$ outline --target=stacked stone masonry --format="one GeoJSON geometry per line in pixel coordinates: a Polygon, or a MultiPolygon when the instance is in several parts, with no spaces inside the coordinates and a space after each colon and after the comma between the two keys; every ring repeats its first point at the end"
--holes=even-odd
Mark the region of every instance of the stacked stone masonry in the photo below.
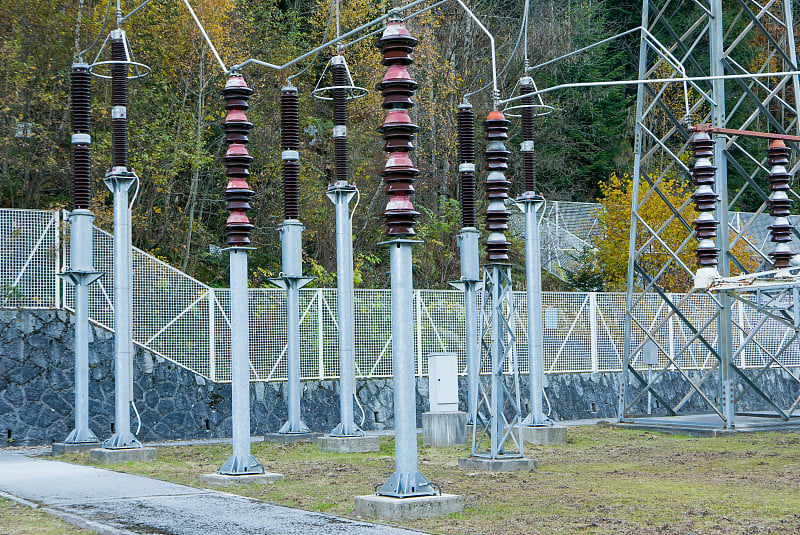
{"type": "MultiPolygon", "coordinates": [[[[0,314],[0,446],[39,445],[63,440],[71,429],[73,420],[73,316],[66,311],[1,309],[0,314]]],[[[231,389],[229,384],[213,384],[177,365],[137,348],[134,358],[134,400],[141,416],[142,426],[138,438],[144,442],[177,439],[231,437],[231,389]]],[[[619,373],[549,375],[545,391],[552,406],[551,416],[556,420],[587,418],[614,418],[616,414],[619,373]]],[[[90,425],[101,440],[110,436],[114,410],[113,334],[92,325],[90,331],[90,425]]],[[[255,436],[277,431],[287,416],[285,382],[271,383],[254,383],[251,387],[251,429],[255,436]]],[[[303,383],[302,414],[312,431],[326,432],[338,423],[338,381],[309,381],[303,383]]],[[[393,425],[392,379],[357,380],[357,394],[365,414],[363,429],[370,430],[392,429],[393,425]]],[[[786,372],[776,370],[766,376],[766,388],[786,407],[796,395],[796,387],[786,372]]],[[[428,410],[428,379],[417,378],[417,425],[421,427],[421,415],[428,410]]],[[[677,376],[665,380],[672,388],[663,393],[670,399],[680,399],[684,392],[677,376]]],[[[765,406],[748,394],[739,406],[743,410],[766,410],[765,406]]],[[[460,378],[461,409],[465,407],[466,386],[464,378],[460,378]]],[[[709,379],[707,393],[714,399],[713,380],[709,379]]],[[[361,422],[362,413],[356,406],[354,420],[361,422]]],[[[702,408],[694,397],[695,409],[702,408]]],[[[526,386],[521,397],[527,399],[526,386]]],[[[699,378],[703,372],[691,372],[699,378]]]]}

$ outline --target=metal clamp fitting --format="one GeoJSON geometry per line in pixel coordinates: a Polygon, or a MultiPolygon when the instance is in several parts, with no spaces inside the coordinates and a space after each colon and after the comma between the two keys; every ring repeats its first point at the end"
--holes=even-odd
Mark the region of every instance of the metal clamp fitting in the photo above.
{"type": "Polygon", "coordinates": [[[286,150],[282,152],[281,156],[283,161],[299,160],[299,152],[296,150],[286,150]]]}
{"type": "Polygon", "coordinates": [[[77,134],[72,134],[71,139],[71,144],[84,144],[88,145],[91,144],[91,137],[89,134],[81,133],[75,133],[77,134]]]}
{"type": "Polygon", "coordinates": [[[346,137],[347,135],[347,129],[346,125],[335,125],[332,130],[334,139],[335,138],[340,137],[346,137]]]}
{"type": "Polygon", "coordinates": [[[112,106],[112,119],[127,119],[127,106],[112,106]]]}
{"type": "Polygon", "coordinates": [[[534,152],[534,141],[532,140],[526,140],[521,143],[521,151],[524,152],[534,152]]]}
{"type": "Polygon", "coordinates": [[[470,172],[475,172],[475,164],[473,163],[460,163],[458,169],[459,173],[470,172]]]}

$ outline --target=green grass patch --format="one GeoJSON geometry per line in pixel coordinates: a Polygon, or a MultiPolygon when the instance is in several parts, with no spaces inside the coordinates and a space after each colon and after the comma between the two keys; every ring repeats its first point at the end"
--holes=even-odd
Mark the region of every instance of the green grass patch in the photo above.
{"type": "MultiPolygon", "coordinates": [[[[419,445],[419,469],[427,478],[441,485],[444,492],[463,495],[464,511],[441,518],[404,522],[404,526],[444,534],[563,534],[582,533],[605,534],[663,534],[800,533],[800,435],[753,434],[711,438],[698,438],[595,426],[569,429],[569,443],[557,447],[529,446],[526,455],[539,460],[539,469],[533,472],[496,473],[472,472],[458,468],[456,459],[469,455],[469,448],[435,448],[419,445]]],[[[352,517],[354,496],[372,493],[375,485],[384,482],[394,470],[394,444],[391,437],[381,437],[381,452],[362,454],[339,454],[318,451],[314,445],[253,443],[253,453],[269,471],[285,474],[286,480],[270,486],[247,485],[234,487],[229,491],[275,503],[352,517]]],[[[112,468],[198,487],[204,486],[197,476],[216,471],[230,454],[230,445],[160,448],[156,463],[127,463],[112,468]]],[[[66,460],[91,465],[86,454],[67,456],[66,460]]]]}

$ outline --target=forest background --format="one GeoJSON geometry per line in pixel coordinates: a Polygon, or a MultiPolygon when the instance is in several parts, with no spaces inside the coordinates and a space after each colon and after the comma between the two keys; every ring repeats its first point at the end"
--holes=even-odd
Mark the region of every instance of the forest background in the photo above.
{"type": "MultiPolygon", "coordinates": [[[[133,244],[184,270],[204,282],[218,286],[227,285],[227,257],[218,253],[224,242],[224,170],[220,158],[224,154],[222,89],[225,78],[182,3],[176,0],[154,0],[124,23],[136,60],[153,68],[149,76],[131,81],[128,112],[131,163],[141,179],[141,190],[133,210],[133,244]]],[[[5,64],[0,73],[0,208],[69,208],[70,168],[69,71],[77,53],[99,36],[100,44],[114,24],[113,6],[108,24],[103,30],[108,4],[105,0],[0,0],[0,48],[5,64]]],[[[455,236],[460,226],[458,199],[456,108],[466,93],[484,86],[491,79],[488,41],[453,2],[410,21],[410,32],[419,40],[412,74],[419,84],[413,115],[420,128],[413,158],[420,172],[414,204],[422,215],[417,230],[425,245],[414,250],[415,287],[442,288],[460,276],[455,236]]],[[[615,177],[627,176],[632,167],[634,86],[553,91],[544,100],[556,111],[535,121],[538,188],[549,200],[594,201],[601,197],[618,200],[630,186],[615,177]]],[[[192,4],[228,66],[252,57],[280,64],[315,47],[334,31],[329,0],[193,0],[192,4]]],[[[333,170],[332,106],[310,96],[335,48],[329,48],[292,82],[299,88],[301,112],[301,219],[304,224],[305,272],[316,277],[315,286],[334,287],[336,264],[332,205],[325,195],[333,170]]],[[[287,77],[309,65],[303,61],[295,69],[279,72],[255,66],[242,72],[253,91],[247,118],[254,124],[251,139],[254,236],[250,285],[263,286],[280,271],[280,245],[277,230],[282,218],[279,95],[287,77]]],[[[360,203],[353,217],[356,284],[361,287],[386,287],[388,279],[388,256],[378,244],[384,239],[382,214],[386,201],[380,175],[385,159],[377,129],[383,118],[379,92],[350,102],[349,138],[351,176],[360,189],[360,203]]],[[[628,0],[532,1],[528,54],[533,65],[639,25],[641,3],[628,0]]],[[[639,38],[634,34],[537,71],[536,84],[541,85],[635,77],[639,38]]],[[[522,49],[517,46],[523,0],[470,0],[469,5],[496,36],[500,67],[510,60],[500,79],[501,95],[509,97],[523,72],[522,49]]],[[[110,83],[94,78],[92,88],[93,209],[98,227],[111,230],[113,203],[101,180],[111,161],[110,83]]],[[[385,72],[373,39],[366,39],[344,51],[356,85],[372,89],[385,72]]],[[[602,257],[587,259],[592,272],[560,281],[546,278],[545,289],[615,289],[620,277],[603,276],[602,257]]],[[[341,0],[341,28],[345,32],[383,13],[398,2],[382,0],[341,0]]],[[[520,123],[514,120],[509,134],[511,195],[521,194],[520,123]]],[[[470,98],[475,108],[478,167],[482,168],[482,118],[492,109],[489,90],[470,98]]],[[[521,239],[512,236],[514,263],[523,264],[521,239]]],[[[140,3],[124,0],[124,13],[140,3]]],[[[479,173],[478,198],[483,200],[482,177],[479,173]]],[[[100,45],[84,56],[91,63],[100,45]]],[[[688,186],[677,194],[691,194],[688,186]]]]}

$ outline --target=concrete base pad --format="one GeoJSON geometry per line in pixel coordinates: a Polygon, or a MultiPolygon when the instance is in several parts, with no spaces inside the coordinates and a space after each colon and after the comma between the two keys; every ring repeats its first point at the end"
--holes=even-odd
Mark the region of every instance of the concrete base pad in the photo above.
{"type": "Polygon", "coordinates": [[[317,438],[322,436],[322,433],[308,432],[310,433],[271,433],[264,435],[264,442],[286,444],[300,442],[314,442],[317,438]]]}
{"type": "Polygon", "coordinates": [[[494,472],[525,471],[531,471],[536,469],[538,465],[538,461],[533,459],[521,458],[496,459],[476,457],[458,458],[458,466],[466,469],[494,472]]]}
{"type": "Polygon", "coordinates": [[[538,445],[548,445],[565,444],[567,441],[567,431],[565,427],[553,426],[521,426],[523,441],[525,442],[538,445]]]}
{"type": "Polygon", "coordinates": [[[448,514],[461,511],[463,507],[462,497],[458,495],[442,494],[443,495],[403,498],[399,498],[371,495],[357,496],[355,500],[354,513],[365,518],[378,518],[392,520],[403,520],[444,516],[448,514]]]}
{"type": "Polygon", "coordinates": [[[72,453],[83,453],[100,447],[101,443],[99,442],[77,443],[66,443],[61,442],[52,444],[52,455],[57,456],[72,453]]]}
{"type": "Polygon", "coordinates": [[[90,450],[90,460],[105,464],[110,464],[128,462],[147,462],[156,460],[156,448],[144,447],[146,448],[112,449],[96,448],[90,450]]]}
{"type": "Polygon", "coordinates": [[[252,483],[263,484],[274,484],[275,482],[285,480],[282,474],[267,472],[263,474],[226,475],[217,473],[207,474],[203,474],[199,476],[201,480],[208,484],[222,487],[238,484],[248,484],[252,483]]]}
{"type": "Polygon", "coordinates": [[[439,446],[445,446],[462,445],[467,443],[466,413],[459,411],[452,411],[450,412],[426,412],[422,414],[422,432],[424,445],[439,446]]]}
{"type": "Polygon", "coordinates": [[[328,451],[336,453],[358,453],[375,452],[380,451],[379,442],[379,437],[375,435],[366,435],[368,436],[347,437],[325,436],[317,438],[316,442],[318,450],[328,451]]]}

